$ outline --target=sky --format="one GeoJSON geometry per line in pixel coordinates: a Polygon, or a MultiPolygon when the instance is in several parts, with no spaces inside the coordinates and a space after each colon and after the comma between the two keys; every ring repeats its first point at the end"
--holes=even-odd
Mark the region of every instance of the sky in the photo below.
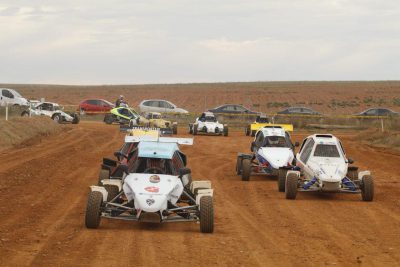
{"type": "Polygon", "coordinates": [[[0,0],[0,83],[99,84],[187,83],[198,82],[341,80],[400,80],[400,2],[393,0],[378,1],[362,0],[203,0],[116,0],[112,1],[92,0],[46,0],[42,1],[28,0],[0,0]]]}

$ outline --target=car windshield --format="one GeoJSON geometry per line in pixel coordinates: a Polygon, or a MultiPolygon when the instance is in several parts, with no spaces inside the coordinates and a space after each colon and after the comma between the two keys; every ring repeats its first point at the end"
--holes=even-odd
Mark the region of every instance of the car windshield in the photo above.
{"type": "Polygon", "coordinates": [[[216,120],[217,119],[213,116],[206,116],[205,119],[206,122],[215,122],[216,120]]]}
{"type": "Polygon", "coordinates": [[[291,146],[289,142],[287,142],[286,138],[282,136],[269,136],[265,137],[262,147],[286,147],[290,148],[291,146]]]}
{"type": "Polygon", "coordinates": [[[104,102],[110,106],[111,106],[115,105],[110,102],[106,100],[103,100],[104,102]]]}
{"type": "Polygon", "coordinates": [[[256,122],[261,123],[268,123],[269,121],[267,117],[257,117],[256,122]]]}
{"type": "Polygon", "coordinates": [[[17,91],[13,90],[12,91],[14,95],[14,96],[22,98],[22,97],[17,91]]]}
{"type": "Polygon", "coordinates": [[[340,155],[336,145],[318,144],[315,149],[314,156],[317,157],[336,157],[336,158],[340,157],[340,155]]]}
{"type": "Polygon", "coordinates": [[[61,110],[63,109],[59,106],[55,105],[53,107],[54,110],[61,110]]]}

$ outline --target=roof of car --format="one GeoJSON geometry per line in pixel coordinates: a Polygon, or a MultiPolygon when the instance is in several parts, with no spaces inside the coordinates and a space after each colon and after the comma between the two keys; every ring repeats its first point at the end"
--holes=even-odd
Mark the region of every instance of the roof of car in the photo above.
{"type": "Polygon", "coordinates": [[[148,112],[148,114],[156,115],[160,115],[161,117],[161,113],[157,112],[148,112]]]}
{"type": "Polygon", "coordinates": [[[308,136],[313,138],[317,144],[335,144],[339,141],[338,138],[331,134],[315,134],[310,136],[308,136]]]}
{"type": "Polygon", "coordinates": [[[152,158],[171,159],[176,151],[180,149],[176,143],[169,143],[153,142],[143,141],[139,143],[138,148],[139,152],[138,155],[140,157],[152,158]]]}
{"type": "Polygon", "coordinates": [[[203,112],[205,116],[209,116],[213,117],[215,115],[211,112],[203,112]]]}
{"type": "Polygon", "coordinates": [[[262,131],[264,136],[281,136],[285,137],[285,131],[282,127],[278,126],[273,126],[275,127],[265,127],[260,130],[262,131]]]}

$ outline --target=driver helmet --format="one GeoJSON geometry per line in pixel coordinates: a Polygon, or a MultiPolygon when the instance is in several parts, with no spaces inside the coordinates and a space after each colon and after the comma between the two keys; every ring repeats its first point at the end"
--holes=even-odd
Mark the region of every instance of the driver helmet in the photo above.
{"type": "Polygon", "coordinates": [[[269,144],[272,145],[277,145],[279,144],[279,140],[277,136],[269,136],[268,139],[269,144]]]}
{"type": "Polygon", "coordinates": [[[125,96],[121,95],[120,94],[119,99],[123,100],[125,98],[123,97],[125,96]]]}

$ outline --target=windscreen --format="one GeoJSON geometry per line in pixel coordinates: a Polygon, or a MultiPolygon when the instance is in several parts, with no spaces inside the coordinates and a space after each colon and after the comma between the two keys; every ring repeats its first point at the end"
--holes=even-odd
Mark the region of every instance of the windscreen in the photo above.
{"type": "Polygon", "coordinates": [[[205,119],[206,122],[215,122],[216,120],[217,119],[213,116],[206,116],[205,119]]]}
{"type": "Polygon", "coordinates": [[[291,148],[291,146],[290,142],[287,142],[286,138],[282,136],[266,136],[263,143],[263,147],[286,147],[291,148]]]}
{"type": "Polygon", "coordinates": [[[314,156],[317,157],[340,157],[340,155],[336,145],[318,144],[315,149],[314,156]]]}

